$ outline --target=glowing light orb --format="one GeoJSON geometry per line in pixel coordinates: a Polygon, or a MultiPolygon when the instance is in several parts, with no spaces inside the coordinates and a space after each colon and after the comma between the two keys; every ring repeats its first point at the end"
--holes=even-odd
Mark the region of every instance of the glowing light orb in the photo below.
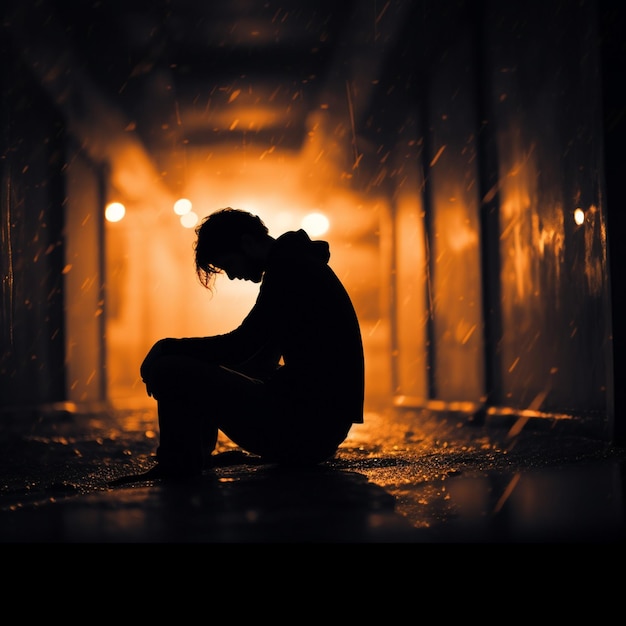
{"type": "Polygon", "coordinates": [[[108,204],[105,208],[105,219],[110,222],[118,222],[124,218],[126,209],[122,203],[117,202],[113,202],[108,204]]]}
{"type": "Polygon", "coordinates": [[[190,211],[180,216],[180,222],[183,227],[188,228],[192,228],[198,223],[199,219],[197,214],[192,211],[190,211]]]}
{"type": "Polygon", "coordinates": [[[190,200],[185,198],[181,198],[174,203],[173,208],[176,215],[182,216],[190,212],[192,208],[192,204],[190,200]]]}
{"type": "Polygon", "coordinates": [[[574,220],[577,225],[581,225],[584,223],[585,217],[584,211],[580,208],[577,208],[574,212],[574,220]]]}
{"type": "Polygon", "coordinates": [[[322,235],[328,231],[330,223],[327,217],[321,213],[314,212],[304,216],[301,222],[301,226],[309,235],[314,236],[322,235]]]}

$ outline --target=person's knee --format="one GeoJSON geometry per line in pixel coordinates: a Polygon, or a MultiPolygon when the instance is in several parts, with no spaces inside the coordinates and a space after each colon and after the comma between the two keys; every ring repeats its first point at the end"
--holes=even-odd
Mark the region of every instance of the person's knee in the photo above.
{"type": "Polygon", "coordinates": [[[202,383],[210,374],[210,367],[199,361],[175,355],[167,355],[159,358],[152,367],[150,378],[150,386],[153,396],[158,400],[175,397],[186,397],[194,395],[200,390],[206,394],[206,388],[202,383]]]}

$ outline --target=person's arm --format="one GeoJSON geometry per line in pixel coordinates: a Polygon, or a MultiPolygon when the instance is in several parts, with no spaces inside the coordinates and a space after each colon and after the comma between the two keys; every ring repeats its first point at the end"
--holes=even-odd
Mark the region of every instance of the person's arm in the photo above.
{"type": "Polygon", "coordinates": [[[272,328],[275,322],[276,304],[263,285],[254,306],[239,327],[225,334],[203,337],[173,338],[162,338],[154,344],[141,364],[140,371],[141,378],[147,384],[150,378],[150,371],[156,360],[163,356],[172,355],[186,356],[234,368],[238,365],[247,362],[264,349],[272,335],[272,328]]]}

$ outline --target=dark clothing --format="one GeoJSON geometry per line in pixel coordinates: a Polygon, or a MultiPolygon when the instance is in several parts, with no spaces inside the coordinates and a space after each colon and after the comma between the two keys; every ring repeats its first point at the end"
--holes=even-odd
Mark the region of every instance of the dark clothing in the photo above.
{"type": "MultiPolygon", "coordinates": [[[[199,338],[163,339],[160,343],[163,363],[169,358],[170,366],[153,380],[154,394],[158,401],[161,426],[161,448],[168,445],[166,440],[172,424],[163,424],[162,410],[166,404],[181,406],[224,432],[237,444],[251,452],[279,460],[296,458],[300,451],[289,448],[308,436],[312,448],[302,456],[315,462],[332,455],[347,434],[351,423],[363,423],[364,383],[364,358],[361,334],[355,310],[343,285],[328,264],[330,255],[328,242],[311,240],[304,230],[287,232],[273,242],[256,303],[239,327],[225,334],[199,338]],[[193,371],[197,380],[186,378],[193,371]],[[177,374],[171,370],[175,362],[177,374]]],[[[178,427],[179,438],[184,437],[178,427]]]]}
{"type": "Polygon", "coordinates": [[[363,423],[364,379],[364,358],[359,324],[351,301],[344,287],[328,264],[330,255],[328,242],[311,240],[304,230],[282,234],[274,243],[255,305],[238,328],[226,334],[201,338],[169,339],[163,347],[163,354],[185,355],[261,378],[275,395],[290,399],[299,418],[332,419],[338,417],[357,423],[363,423]],[[282,367],[276,367],[281,356],[284,362],[282,367]]]}

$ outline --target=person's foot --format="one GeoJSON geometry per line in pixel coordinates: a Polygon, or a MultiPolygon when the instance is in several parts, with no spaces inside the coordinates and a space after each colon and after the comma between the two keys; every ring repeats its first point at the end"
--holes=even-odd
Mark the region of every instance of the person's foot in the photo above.
{"type": "Polygon", "coordinates": [[[237,449],[222,452],[211,455],[205,462],[205,469],[237,465],[240,464],[253,464],[257,465],[265,462],[259,457],[237,449]]]}
{"type": "Polygon", "coordinates": [[[172,472],[167,470],[161,465],[157,464],[147,471],[142,473],[124,476],[118,478],[108,483],[109,486],[118,486],[138,482],[158,481],[162,480],[183,482],[191,480],[199,477],[199,475],[187,473],[185,474],[172,472]]]}

